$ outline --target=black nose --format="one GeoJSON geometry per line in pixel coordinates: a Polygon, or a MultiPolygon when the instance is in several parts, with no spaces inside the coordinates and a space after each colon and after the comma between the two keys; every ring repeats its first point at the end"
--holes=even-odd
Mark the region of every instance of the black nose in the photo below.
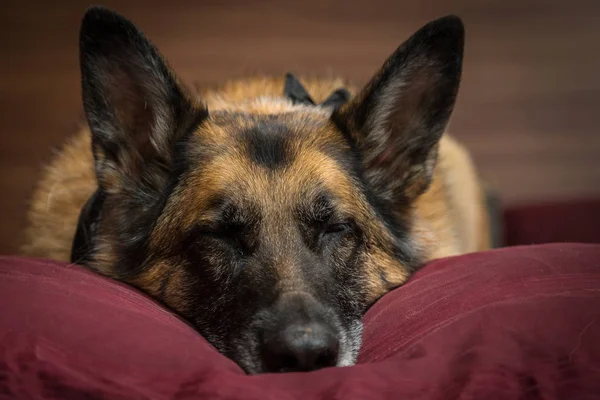
{"type": "Polygon", "coordinates": [[[263,361],[268,372],[281,372],[310,371],[336,365],[338,357],[339,343],[334,332],[323,324],[312,323],[304,325],[294,325],[266,338],[263,343],[263,361]]]}

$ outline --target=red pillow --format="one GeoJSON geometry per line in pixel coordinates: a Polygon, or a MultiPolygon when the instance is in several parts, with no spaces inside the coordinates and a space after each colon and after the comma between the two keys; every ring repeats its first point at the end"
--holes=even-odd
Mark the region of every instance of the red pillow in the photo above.
{"type": "Polygon", "coordinates": [[[101,277],[78,267],[48,261],[0,257],[0,398],[91,399],[303,399],[592,399],[600,394],[600,245],[557,244],[503,249],[435,261],[416,274],[409,283],[382,298],[365,316],[364,343],[358,366],[333,368],[308,373],[245,375],[234,363],[221,355],[185,323],[143,295],[122,284],[101,277]]]}

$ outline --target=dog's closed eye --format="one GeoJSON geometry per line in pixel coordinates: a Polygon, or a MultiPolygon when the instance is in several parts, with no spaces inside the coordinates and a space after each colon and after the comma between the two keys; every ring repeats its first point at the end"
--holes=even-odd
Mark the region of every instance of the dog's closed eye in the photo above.
{"type": "Polygon", "coordinates": [[[323,232],[324,235],[336,235],[343,234],[349,232],[352,228],[352,223],[348,221],[349,222],[333,223],[326,226],[323,232]]]}
{"type": "Polygon", "coordinates": [[[247,257],[253,253],[256,246],[256,241],[252,234],[250,233],[248,228],[241,225],[232,225],[219,228],[215,230],[206,229],[198,231],[198,234],[204,237],[219,241],[221,243],[226,245],[230,248],[235,251],[241,256],[247,257]]]}

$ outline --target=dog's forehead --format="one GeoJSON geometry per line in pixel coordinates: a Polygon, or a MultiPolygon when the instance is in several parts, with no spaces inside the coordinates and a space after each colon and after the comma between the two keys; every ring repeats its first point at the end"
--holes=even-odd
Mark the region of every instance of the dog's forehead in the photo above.
{"type": "Polygon", "coordinates": [[[196,132],[198,136],[217,134],[224,140],[230,140],[241,144],[250,139],[246,134],[252,131],[254,137],[268,139],[275,136],[282,137],[290,141],[298,141],[304,144],[316,143],[319,139],[325,140],[334,138],[336,132],[329,120],[330,113],[317,107],[295,106],[280,110],[274,109],[271,113],[269,108],[264,112],[222,111],[211,112],[206,124],[196,132]]]}
{"type": "Polygon", "coordinates": [[[329,120],[318,112],[296,112],[274,114],[255,114],[236,112],[217,112],[197,130],[192,142],[190,153],[205,164],[213,160],[228,157],[235,163],[244,163],[246,169],[261,169],[271,172],[289,167],[298,160],[309,161],[313,158],[319,158],[323,155],[341,154],[348,146],[341,134],[329,120]]]}
{"type": "Polygon", "coordinates": [[[183,191],[199,207],[208,207],[212,199],[225,196],[248,200],[268,208],[291,206],[303,200],[317,196],[320,192],[325,191],[342,200],[355,196],[355,187],[350,173],[340,161],[340,155],[347,151],[348,146],[342,135],[327,119],[307,113],[289,113],[277,115],[253,115],[230,113],[218,113],[205,122],[191,139],[190,150],[190,167],[185,180],[183,191]]]}

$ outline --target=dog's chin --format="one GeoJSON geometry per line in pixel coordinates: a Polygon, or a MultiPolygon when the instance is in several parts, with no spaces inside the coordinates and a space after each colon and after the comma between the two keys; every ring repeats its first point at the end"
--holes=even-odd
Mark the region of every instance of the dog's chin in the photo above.
{"type": "MultiPolygon", "coordinates": [[[[244,335],[234,342],[232,346],[233,352],[227,355],[242,368],[247,374],[251,375],[267,373],[273,373],[273,371],[267,371],[260,356],[259,345],[258,341],[255,335],[250,333],[244,335]]],[[[355,364],[360,350],[362,339],[362,324],[360,320],[355,320],[350,325],[348,329],[340,329],[338,332],[340,347],[339,356],[335,366],[338,367],[350,366],[355,364]]]]}
{"type": "Polygon", "coordinates": [[[363,326],[361,320],[357,319],[350,323],[349,328],[340,332],[340,355],[336,366],[339,367],[355,365],[362,342],[362,334],[363,326]]]}

